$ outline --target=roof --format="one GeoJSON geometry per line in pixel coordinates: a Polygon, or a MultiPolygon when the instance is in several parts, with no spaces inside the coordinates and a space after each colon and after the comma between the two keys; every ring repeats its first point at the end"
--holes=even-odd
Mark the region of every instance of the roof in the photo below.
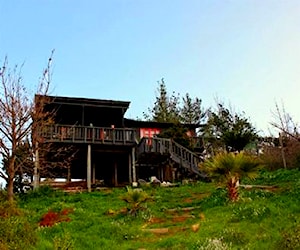
{"type": "MultiPolygon", "coordinates": [[[[175,124],[173,123],[162,122],[148,121],[143,121],[130,119],[124,118],[124,123],[126,127],[134,127],[154,128],[168,128],[173,126],[175,124]]],[[[180,124],[186,127],[191,129],[195,129],[200,127],[203,125],[197,124],[180,124]]]]}
{"type": "MultiPolygon", "coordinates": [[[[74,97],[54,96],[46,96],[51,99],[50,103],[69,105],[75,105],[86,106],[112,108],[122,108],[127,110],[129,106],[130,102],[128,101],[107,100],[103,99],[84,98],[82,97],[74,97]]],[[[43,97],[42,95],[36,95],[35,98],[38,98],[43,97]]]]}

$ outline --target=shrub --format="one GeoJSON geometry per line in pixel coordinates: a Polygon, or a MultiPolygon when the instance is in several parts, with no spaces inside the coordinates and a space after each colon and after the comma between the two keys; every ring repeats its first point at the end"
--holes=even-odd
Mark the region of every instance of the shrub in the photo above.
{"type": "Polygon", "coordinates": [[[218,188],[209,196],[201,200],[201,208],[204,209],[212,208],[218,206],[222,206],[228,203],[229,200],[228,197],[226,189],[218,188]]]}
{"type": "Polygon", "coordinates": [[[41,186],[38,188],[34,190],[32,190],[27,193],[20,196],[22,200],[27,201],[25,200],[37,198],[50,197],[55,197],[59,194],[61,194],[62,193],[58,191],[53,189],[52,187],[45,185],[47,186],[41,186]]]}
{"type": "Polygon", "coordinates": [[[5,211],[3,208],[3,202],[2,205],[2,215],[0,221],[0,236],[1,234],[0,243],[0,249],[27,249],[31,246],[35,245],[37,241],[37,237],[35,232],[35,228],[27,221],[27,219],[15,205],[7,206],[5,211]]]}
{"type": "Polygon", "coordinates": [[[277,248],[280,249],[300,249],[300,226],[298,225],[291,229],[282,233],[282,238],[277,244],[277,248]]]}
{"type": "Polygon", "coordinates": [[[18,216],[22,215],[22,211],[19,209],[14,201],[13,202],[5,201],[0,201],[0,218],[8,218],[12,216],[18,216]]]}
{"type": "Polygon", "coordinates": [[[246,236],[245,233],[229,228],[226,228],[221,232],[220,237],[222,237],[224,241],[224,242],[235,245],[244,245],[248,243],[249,241],[246,236]]]}
{"type": "MultiPolygon", "coordinates": [[[[282,168],[283,168],[283,164],[282,153],[281,148],[278,146],[275,146],[267,145],[263,147],[263,154],[260,155],[261,160],[262,160],[267,170],[276,170],[282,168]]],[[[283,150],[284,148],[284,152],[286,163],[286,165],[288,169],[296,168],[300,168],[300,143],[297,141],[291,138],[285,138],[284,145],[283,150]]]]}
{"type": "Polygon", "coordinates": [[[242,205],[244,206],[239,206],[233,209],[231,220],[233,222],[238,222],[244,220],[248,220],[252,222],[258,222],[269,216],[270,216],[271,212],[269,208],[268,207],[260,206],[254,206],[242,205]]]}

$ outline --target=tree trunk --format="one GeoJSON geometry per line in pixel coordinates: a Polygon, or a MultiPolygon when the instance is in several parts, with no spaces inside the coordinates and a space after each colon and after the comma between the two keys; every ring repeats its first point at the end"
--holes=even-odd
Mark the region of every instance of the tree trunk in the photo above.
{"type": "Polygon", "coordinates": [[[13,185],[13,178],[12,178],[9,176],[7,183],[7,198],[9,202],[12,202],[14,198],[13,185]]]}
{"type": "Polygon", "coordinates": [[[238,193],[239,179],[236,177],[231,177],[228,182],[227,184],[229,199],[234,202],[235,201],[237,201],[239,197],[238,193]]]}

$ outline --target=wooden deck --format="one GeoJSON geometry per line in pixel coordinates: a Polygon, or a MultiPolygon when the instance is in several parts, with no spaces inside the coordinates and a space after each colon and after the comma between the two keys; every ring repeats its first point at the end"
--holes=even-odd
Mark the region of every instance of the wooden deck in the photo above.
{"type": "Polygon", "coordinates": [[[44,138],[44,142],[54,142],[77,143],[98,144],[115,145],[133,145],[137,143],[137,133],[136,129],[118,128],[95,127],[87,126],[81,126],[59,125],[53,125],[45,127],[40,133],[40,137],[44,138]]]}

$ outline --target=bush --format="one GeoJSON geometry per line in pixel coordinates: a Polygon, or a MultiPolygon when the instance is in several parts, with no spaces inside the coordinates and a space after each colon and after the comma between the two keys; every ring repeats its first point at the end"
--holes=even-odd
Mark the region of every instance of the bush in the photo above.
{"type": "MultiPolygon", "coordinates": [[[[260,157],[266,167],[266,169],[273,171],[284,167],[283,165],[282,152],[280,147],[278,146],[274,146],[268,145],[263,147],[263,154],[260,155],[260,157]]],[[[286,165],[288,169],[299,168],[300,166],[300,143],[297,141],[293,139],[285,138],[284,145],[284,151],[286,163],[286,165]]]]}
{"type": "Polygon", "coordinates": [[[229,228],[228,228],[226,229],[225,229],[221,232],[220,237],[222,237],[224,242],[235,245],[244,245],[248,243],[249,241],[246,236],[245,233],[229,228]]]}
{"type": "Polygon", "coordinates": [[[56,190],[54,189],[50,186],[44,185],[46,186],[40,186],[39,188],[32,190],[27,193],[23,194],[20,194],[20,196],[21,200],[26,201],[30,200],[31,199],[35,199],[47,197],[57,197],[61,195],[63,195],[62,191],[56,190]]]}
{"type": "Polygon", "coordinates": [[[0,224],[0,236],[1,234],[0,243],[0,249],[27,249],[31,246],[35,245],[37,241],[37,237],[35,232],[35,228],[27,221],[27,219],[19,209],[12,203],[1,203],[1,207],[0,224]]]}
{"type": "Polygon", "coordinates": [[[287,231],[282,233],[282,238],[277,244],[277,248],[280,249],[300,249],[300,226],[298,225],[295,226],[295,227],[287,231]]]}
{"type": "Polygon", "coordinates": [[[228,203],[229,199],[228,200],[228,195],[226,190],[222,188],[218,188],[208,197],[202,199],[201,201],[201,205],[202,209],[206,209],[211,208],[218,206],[223,206],[228,203]]]}
{"type": "Polygon", "coordinates": [[[238,206],[235,208],[234,208],[232,213],[231,220],[233,222],[238,222],[244,220],[250,221],[254,223],[255,222],[259,222],[265,218],[269,217],[271,213],[270,209],[267,207],[256,205],[250,205],[250,207],[247,203],[246,205],[238,206]]]}

